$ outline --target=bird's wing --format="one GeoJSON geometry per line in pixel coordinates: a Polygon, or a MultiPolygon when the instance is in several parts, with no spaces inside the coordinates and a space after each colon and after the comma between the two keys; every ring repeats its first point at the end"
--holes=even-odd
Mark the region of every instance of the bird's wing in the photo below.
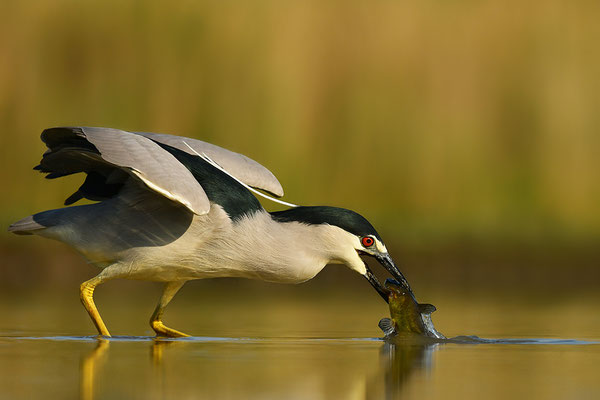
{"type": "MultiPolygon", "coordinates": [[[[54,178],[78,172],[87,172],[88,176],[80,191],[85,190],[89,193],[99,190],[106,192],[114,182],[119,183],[122,179],[119,174],[127,173],[142,182],[150,189],[184,206],[194,213],[200,215],[208,213],[210,206],[208,197],[192,173],[173,156],[147,137],[116,129],[79,127],[58,127],[44,130],[41,137],[49,149],[36,169],[50,173],[47,178],[54,178]]],[[[90,197],[76,194],[65,203],[73,202],[82,197],[90,197]]]]}
{"type": "Polygon", "coordinates": [[[144,132],[133,132],[137,134],[153,140],[176,148],[190,154],[206,154],[209,158],[213,160],[229,173],[245,184],[254,188],[264,190],[276,196],[281,197],[284,193],[282,186],[275,176],[265,167],[253,160],[241,154],[195,139],[165,134],[150,133],[144,132]]]}

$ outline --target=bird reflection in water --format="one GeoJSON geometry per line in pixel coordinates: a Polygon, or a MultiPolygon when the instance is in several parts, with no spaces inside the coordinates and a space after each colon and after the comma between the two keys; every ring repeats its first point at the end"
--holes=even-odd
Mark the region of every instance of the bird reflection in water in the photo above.
{"type": "Polygon", "coordinates": [[[110,344],[107,339],[99,338],[96,347],[82,359],[80,370],[80,399],[85,400],[94,400],[94,389],[96,385],[96,380],[99,368],[104,364],[110,344]]]}
{"type": "MultiPolygon", "coordinates": [[[[110,341],[100,336],[94,349],[82,358],[80,370],[80,399],[85,400],[93,400],[95,397],[95,391],[98,386],[98,378],[105,363],[110,349],[110,341]]],[[[163,392],[163,379],[159,369],[161,366],[164,348],[175,344],[175,342],[170,342],[158,340],[154,340],[150,348],[150,353],[152,364],[156,367],[155,371],[154,382],[158,387],[159,393],[163,392]]]]}
{"type": "Polygon", "coordinates": [[[424,343],[408,342],[394,342],[386,341],[384,345],[381,349],[380,356],[384,376],[385,388],[385,399],[395,399],[400,398],[413,375],[423,371],[426,372],[431,369],[433,361],[433,354],[439,344],[432,343],[428,344],[424,343]]]}
{"type": "MultiPolygon", "coordinates": [[[[384,397],[390,399],[399,398],[421,372],[430,370],[432,362],[432,355],[438,344],[388,340],[372,350],[380,353],[372,358],[380,368],[363,364],[364,368],[360,368],[362,358],[350,357],[356,361],[355,367],[350,369],[340,368],[335,374],[340,381],[345,383],[345,390],[335,389],[339,398],[384,397]],[[352,383],[356,384],[355,388],[346,387],[352,383]]],[[[147,364],[141,363],[136,370],[147,370],[146,379],[150,379],[140,390],[151,397],[167,398],[171,395],[206,389],[210,391],[215,389],[196,387],[173,387],[174,381],[168,379],[169,361],[169,352],[177,352],[183,347],[193,345],[194,340],[172,340],[160,338],[155,338],[150,341],[147,349],[149,357],[147,364]]],[[[123,390],[116,387],[108,388],[106,376],[114,371],[116,359],[108,360],[111,347],[116,345],[109,340],[100,337],[94,348],[82,358],[80,372],[80,399],[91,400],[102,397],[101,393],[107,394],[107,390],[123,390]]],[[[318,385],[301,389],[302,393],[316,395],[322,390],[330,390],[318,385]]],[[[312,370],[326,382],[331,378],[332,370],[327,366],[321,372],[312,370]]],[[[252,374],[256,380],[264,374],[263,379],[271,379],[269,370],[254,369],[252,374]]],[[[275,382],[260,387],[261,391],[266,390],[280,391],[279,383],[275,382]]],[[[285,389],[293,392],[302,388],[293,386],[285,389]]],[[[129,385],[135,385],[136,378],[131,377],[129,385]]],[[[316,359],[312,368],[321,363],[316,359]]],[[[308,375],[305,385],[312,381],[308,375]]],[[[265,354],[265,360],[274,360],[265,354]]],[[[364,340],[360,339],[360,346],[364,346],[364,340]]],[[[354,349],[347,349],[352,355],[354,349]]],[[[230,389],[235,391],[238,385],[230,389]]],[[[146,341],[148,337],[139,338],[146,341]]],[[[374,342],[380,342],[374,338],[374,342]]]]}

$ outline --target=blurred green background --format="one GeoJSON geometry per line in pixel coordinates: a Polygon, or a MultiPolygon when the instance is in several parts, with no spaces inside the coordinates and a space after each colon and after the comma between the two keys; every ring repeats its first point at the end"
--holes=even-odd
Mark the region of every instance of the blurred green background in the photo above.
{"type": "MultiPolygon", "coordinates": [[[[600,111],[600,3],[592,1],[459,1],[455,2],[337,1],[113,1],[43,0],[23,2],[0,1],[0,126],[0,179],[4,182],[0,204],[1,226],[40,210],[59,207],[83,177],[48,181],[32,170],[45,148],[38,138],[44,128],[60,125],[106,126],[130,130],[170,133],[198,138],[250,156],[272,170],[282,182],[288,201],[306,205],[327,204],[354,209],[367,217],[381,233],[411,281],[425,287],[429,284],[511,285],[524,282],[534,286],[545,280],[582,285],[599,283],[600,193],[600,111]]],[[[0,241],[3,256],[2,285],[15,287],[77,280],[93,275],[94,270],[64,265],[77,262],[64,246],[39,239],[10,237],[4,232],[0,241]]],[[[345,271],[331,273],[337,278],[351,275],[345,271]]]]}

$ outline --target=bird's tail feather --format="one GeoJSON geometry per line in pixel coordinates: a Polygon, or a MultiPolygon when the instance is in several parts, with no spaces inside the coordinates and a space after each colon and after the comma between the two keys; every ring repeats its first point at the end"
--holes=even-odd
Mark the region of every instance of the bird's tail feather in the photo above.
{"type": "Polygon", "coordinates": [[[29,235],[33,234],[37,231],[45,229],[51,226],[44,218],[39,218],[43,213],[32,215],[15,222],[8,227],[8,231],[16,234],[23,235],[29,235]]]}

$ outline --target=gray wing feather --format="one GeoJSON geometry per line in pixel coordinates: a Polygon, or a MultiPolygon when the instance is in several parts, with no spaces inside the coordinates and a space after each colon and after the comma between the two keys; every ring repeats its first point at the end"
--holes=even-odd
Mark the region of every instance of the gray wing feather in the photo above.
{"type": "MultiPolygon", "coordinates": [[[[116,129],[102,128],[76,127],[78,128],[54,128],[55,130],[64,129],[83,137],[97,149],[101,158],[107,162],[122,167],[139,179],[150,189],[170,199],[183,205],[194,213],[200,215],[208,213],[210,206],[208,198],[200,185],[188,169],[184,166],[173,156],[151,140],[145,137],[116,129]]],[[[48,136],[50,129],[43,132],[48,136]]]]}
{"type": "Polygon", "coordinates": [[[200,140],[172,135],[143,132],[132,132],[134,133],[167,145],[177,148],[190,154],[194,154],[192,150],[186,146],[185,142],[198,153],[205,154],[220,165],[224,169],[236,178],[247,185],[255,188],[264,190],[276,196],[281,197],[284,193],[282,186],[275,176],[265,167],[253,160],[243,155],[200,140]]]}

